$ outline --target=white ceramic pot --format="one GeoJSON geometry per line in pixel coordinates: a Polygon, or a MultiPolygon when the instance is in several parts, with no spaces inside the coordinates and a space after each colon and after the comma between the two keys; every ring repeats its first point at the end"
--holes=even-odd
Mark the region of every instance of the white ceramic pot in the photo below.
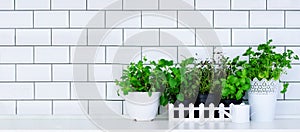
{"type": "Polygon", "coordinates": [[[125,105],[126,111],[130,117],[131,118],[137,121],[150,121],[154,119],[157,114],[159,105],[160,93],[161,92],[152,92],[152,96],[149,97],[148,92],[129,92],[129,94],[125,96],[125,105]]]}
{"type": "Polygon", "coordinates": [[[267,81],[269,80],[264,79],[260,81],[259,80],[255,78],[252,82],[251,80],[251,87],[248,93],[248,98],[250,106],[250,117],[252,121],[256,121],[265,122],[273,121],[275,116],[276,102],[278,89],[279,85],[279,81],[271,80],[267,81]]]}

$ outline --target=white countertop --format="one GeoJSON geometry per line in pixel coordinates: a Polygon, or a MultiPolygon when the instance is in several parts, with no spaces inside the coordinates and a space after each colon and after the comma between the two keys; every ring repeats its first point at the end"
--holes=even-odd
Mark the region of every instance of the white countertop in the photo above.
{"type": "Polygon", "coordinates": [[[0,130],[60,130],[71,130],[96,131],[100,130],[109,131],[179,131],[177,132],[186,130],[191,131],[199,131],[204,132],[208,131],[210,132],[217,131],[221,132],[226,131],[235,131],[239,132],[244,131],[277,131],[275,132],[284,131],[282,132],[291,131],[295,131],[300,132],[300,118],[292,118],[288,119],[278,118],[272,122],[255,122],[243,123],[239,124],[230,122],[205,122],[201,123],[192,121],[188,122],[180,121],[182,122],[170,122],[164,117],[159,117],[151,122],[137,122],[129,119],[117,117],[100,117],[92,121],[87,118],[88,117],[76,116],[69,117],[63,116],[10,116],[6,117],[0,117],[0,130]]]}

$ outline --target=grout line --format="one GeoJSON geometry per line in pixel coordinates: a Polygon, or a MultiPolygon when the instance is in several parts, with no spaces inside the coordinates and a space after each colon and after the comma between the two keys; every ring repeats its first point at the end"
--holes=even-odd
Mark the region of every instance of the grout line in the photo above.
{"type": "Polygon", "coordinates": [[[50,4],[50,10],[52,10],[52,0],[49,0],[50,4]]]}
{"type": "Polygon", "coordinates": [[[55,101],[51,100],[51,115],[54,115],[54,102],[55,101]]]}
{"type": "Polygon", "coordinates": [[[89,29],[86,29],[86,46],[89,46],[89,38],[88,40],[89,36],[88,38],[89,34],[89,29]]]}
{"type": "Polygon", "coordinates": [[[33,22],[33,28],[35,28],[35,26],[34,19],[35,21],[34,15],[35,11],[32,11],[33,15],[32,14],[33,22]]]}
{"type": "Polygon", "coordinates": [[[105,9],[104,14],[104,28],[107,28],[107,23],[106,25],[107,17],[107,11],[105,9]]]}
{"type": "Polygon", "coordinates": [[[124,28],[122,28],[122,44],[124,47],[124,42],[125,44],[124,40],[125,42],[124,38],[125,40],[124,35],[124,28]]]}
{"type": "Polygon", "coordinates": [[[196,10],[196,0],[194,0],[194,10],[196,10]]]}
{"type": "Polygon", "coordinates": [[[141,13],[140,17],[141,15],[141,20],[140,25],[141,23],[141,28],[143,28],[143,18],[142,20],[143,16],[142,14],[143,14],[141,9],[140,13],[141,13]]]}
{"type": "Polygon", "coordinates": [[[72,51],[71,46],[67,46],[69,47],[69,52],[68,61],[71,65],[71,49],[72,51]]]}
{"type": "Polygon", "coordinates": [[[17,64],[15,64],[15,83],[17,80],[17,64]]]}
{"type": "Polygon", "coordinates": [[[230,46],[233,46],[233,29],[231,27],[230,32],[230,46]]]}
{"type": "Polygon", "coordinates": [[[54,73],[53,68],[53,64],[50,65],[51,71],[51,82],[53,82],[53,71],[54,73]]]}
{"type": "Polygon", "coordinates": [[[161,29],[159,27],[158,32],[158,45],[161,46],[161,29]]]}
{"type": "Polygon", "coordinates": [[[248,26],[249,30],[250,28],[251,20],[250,22],[251,18],[251,14],[249,9],[248,14],[248,26]]]}
{"type": "Polygon", "coordinates": [[[177,63],[179,63],[179,51],[178,53],[179,47],[177,45],[176,50],[177,54],[176,59],[177,59],[177,63]]]}
{"type": "Polygon", "coordinates": [[[18,115],[18,110],[17,112],[18,108],[18,103],[17,102],[19,101],[16,101],[15,104],[15,115],[18,115]]]}
{"type": "Polygon", "coordinates": [[[16,10],[16,0],[14,0],[14,10],[16,10]]]}
{"type": "Polygon", "coordinates": [[[90,78],[89,77],[89,64],[87,64],[87,80],[88,82],[90,78]]]}
{"type": "Polygon", "coordinates": [[[232,10],[232,0],[230,0],[230,10],[232,10]]]}
{"type": "Polygon", "coordinates": [[[17,31],[15,27],[14,32],[14,46],[16,46],[17,42],[17,31]]]}
{"type": "Polygon", "coordinates": [[[284,28],[286,28],[286,20],[287,22],[286,17],[286,11],[284,11],[284,28]]]}
{"type": "MultiPolygon", "coordinates": [[[[216,28],[210,27],[178,27],[178,29],[228,29],[232,28],[239,29],[266,29],[266,27],[234,27],[229,26],[227,27],[214,27],[216,28]]],[[[28,28],[19,27],[15,27],[13,28],[0,28],[1,29],[33,29],[54,29],[52,30],[59,29],[70,29],[71,28],[56,27],[48,27],[42,28],[44,27],[28,28]]],[[[155,27],[142,27],[144,28],[136,27],[126,27],[126,29],[157,29],[159,28],[164,29],[175,29],[176,27],[177,26],[171,27],[164,27],[159,26],[155,27]]],[[[110,27],[106,28],[86,27],[71,27],[72,30],[73,29],[124,29],[124,27],[110,27]]],[[[285,29],[282,27],[267,27],[270,29],[285,29]]],[[[288,29],[300,29],[300,27],[288,27],[288,29]]]]}
{"type": "Polygon", "coordinates": [[[50,44],[52,47],[53,43],[53,38],[52,33],[53,35],[53,29],[50,29],[50,44]]]}
{"type": "Polygon", "coordinates": [[[265,10],[268,10],[268,0],[266,0],[266,6],[265,4],[266,8],[265,10]]]}
{"type": "Polygon", "coordinates": [[[160,10],[160,4],[161,0],[158,0],[158,10],[160,10]]]}
{"type": "MultiPolygon", "coordinates": [[[[140,10],[147,11],[177,11],[175,10],[182,11],[249,11],[249,9],[232,9],[234,10],[226,9],[194,9],[196,10],[190,9],[159,9],[161,10],[155,9],[122,9],[91,9],[87,10],[83,9],[72,9],[71,11],[142,11],[140,10]]],[[[69,11],[71,10],[69,9],[57,9],[53,10],[45,9],[22,9],[16,10],[8,9],[4,9],[0,11],[13,11],[17,12],[30,11],[69,11]]],[[[278,11],[286,11],[284,10],[293,11],[300,11],[300,9],[271,9],[273,10],[268,10],[269,12],[278,11]]],[[[251,9],[251,11],[266,11],[266,9],[251,9]]]]}
{"type": "Polygon", "coordinates": [[[177,9],[176,14],[177,26],[177,30],[178,28],[178,24],[179,26],[178,22],[179,24],[178,15],[178,11],[177,9]]]}
{"type": "MultiPolygon", "coordinates": [[[[69,83],[69,97],[70,101],[72,98],[71,93],[72,95],[72,86],[70,81],[69,83]]],[[[74,84],[73,83],[73,85],[74,85],[74,84]]]]}
{"type": "Polygon", "coordinates": [[[86,7],[85,7],[87,11],[88,9],[88,0],[84,1],[86,2],[86,7]]]}
{"type": "Polygon", "coordinates": [[[215,29],[215,11],[212,11],[212,28],[215,29]]]}
{"type": "Polygon", "coordinates": [[[267,42],[269,38],[268,29],[266,29],[266,40],[267,42]]]}
{"type": "Polygon", "coordinates": [[[106,65],[107,61],[107,46],[104,47],[104,53],[105,51],[104,55],[105,59],[104,57],[104,62],[106,65]]]}
{"type": "Polygon", "coordinates": [[[105,84],[105,100],[109,99],[108,98],[107,93],[108,90],[107,89],[107,81],[105,84]]]}
{"type": "Polygon", "coordinates": [[[90,100],[87,100],[87,113],[89,116],[90,112],[90,100]]]}
{"type": "Polygon", "coordinates": [[[36,97],[36,84],[37,83],[33,82],[33,98],[35,101],[36,97]]]}
{"type": "Polygon", "coordinates": [[[197,35],[197,31],[198,30],[194,29],[194,44],[195,42],[194,46],[198,45],[197,44],[197,37],[196,33],[197,35]]]}
{"type": "Polygon", "coordinates": [[[122,9],[121,9],[123,12],[124,8],[124,0],[122,0],[122,9]]]}
{"type": "Polygon", "coordinates": [[[35,46],[32,47],[33,51],[33,63],[35,63],[35,46]]]}
{"type": "Polygon", "coordinates": [[[70,9],[68,12],[68,27],[70,28],[71,27],[70,22],[71,18],[70,20],[71,17],[70,14],[70,9]]]}

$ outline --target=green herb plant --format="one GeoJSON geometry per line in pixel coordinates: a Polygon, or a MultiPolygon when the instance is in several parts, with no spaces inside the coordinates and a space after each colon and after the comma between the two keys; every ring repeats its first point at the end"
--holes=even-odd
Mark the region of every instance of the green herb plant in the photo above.
{"type": "Polygon", "coordinates": [[[226,77],[221,79],[222,85],[222,92],[221,92],[223,100],[224,99],[231,99],[238,100],[242,99],[242,98],[247,90],[249,90],[251,86],[250,82],[250,78],[247,75],[247,70],[242,67],[245,65],[246,61],[243,61],[239,60],[240,56],[238,56],[231,60],[229,60],[227,56],[227,58],[225,58],[224,65],[226,65],[227,66],[223,69],[226,73],[227,74],[226,77]]]}
{"type": "MultiPolygon", "coordinates": [[[[277,47],[270,45],[272,41],[271,39],[264,44],[260,44],[257,48],[257,51],[252,50],[252,48],[249,48],[243,55],[243,56],[247,56],[249,57],[249,61],[244,66],[244,67],[247,72],[247,76],[251,79],[257,78],[259,80],[265,79],[269,80],[273,79],[275,80],[279,80],[281,75],[282,74],[286,74],[285,68],[289,68],[288,69],[292,68],[291,64],[292,60],[299,60],[299,59],[298,55],[295,55],[293,51],[288,49],[286,52],[282,53],[278,53],[273,50],[277,47]]],[[[283,89],[280,93],[284,93],[287,91],[288,83],[284,83],[283,85],[283,89]]]]}
{"type": "Polygon", "coordinates": [[[121,90],[122,91],[124,95],[128,95],[129,92],[148,92],[148,95],[151,96],[152,92],[156,92],[158,89],[154,87],[151,87],[150,77],[151,75],[152,70],[151,66],[145,64],[147,61],[146,57],[144,57],[143,60],[141,60],[136,63],[130,63],[130,65],[126,68],[128,69],[123,70],[123,73],[120,79],[121,80],[116,80],[116,85],[120,86],[120,88],[118,91],[118,96],[119,94],[119,90],[121,90]]]}

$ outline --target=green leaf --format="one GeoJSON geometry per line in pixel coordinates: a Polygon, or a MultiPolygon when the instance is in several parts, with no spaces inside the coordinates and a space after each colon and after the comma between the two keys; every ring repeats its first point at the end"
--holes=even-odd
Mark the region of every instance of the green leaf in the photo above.
{"type": "Polygon", "coordinates": [[[177,100],[182,101],[184,101],[184,95],[180,93],[181,94],[177,94],[176,96],[177,100]]]}
{"type": "Polygon", "coordinates": [[[286,92],[289,85],[289,83],[285,82],[283,85],[283,90],[279,92],[284,93],[286,92]]]}

